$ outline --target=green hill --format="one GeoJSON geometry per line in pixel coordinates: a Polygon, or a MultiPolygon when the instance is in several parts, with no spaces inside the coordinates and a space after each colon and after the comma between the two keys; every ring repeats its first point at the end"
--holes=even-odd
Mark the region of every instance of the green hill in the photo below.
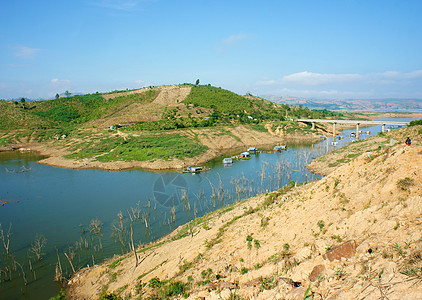
{"type": "Polygon", "coordinates": [[[26,102],[0,101],[0,146],[7,147],[29,143],[50,143],[49,147],[65,149],[66,158],[79,159],[90,159],[98,161],[152,161],[156,158],[170,160],[175,158],[196,157],[208,149],[200,135],[209,135],[208,141],[217,135],[219,140],[225,135],[236,142],[242,140],[226,129],[244,125],[251,131],[267,132],[265,125],[269,123],[273,126],[284,128],[286,133],[294,134],[312,132],[310,126],[301,126],[289,119],[302,117],[313,118],[333,117],[342,118],[342,114],[324,110],[318,111],[298,106],[281,105],[250,95],[242,96],[221,88],[205,85],[182,84],[175,86],[163,86],[105,93],[88,94],[50,100],[26,102]],[[204,132],[211,128],[213,132],[204,132]],[[172,142],[167,144],[164,140],[172,142]]]}
{"type": "MultiPolygon", "coordinates": [[[[135,116],[133,120],[123,120],[127,122],[139,122],[135,128],[142,130],[163,130],[194,127],[207,127],[219,124],[232,124],[253,123],[258,124],[263,121],[274,120],[284,121],[288,118],[309,117],[314,118],[332,116],[337,116],[341,114],[327,111],[318,111],[305,108],[286,105],[280,105],[257,97],[247,96],[241,96],[227,90],[207,85],[192,86],[190,92],[186,98],[174,105],[156,106],[156,114],[161,115],[160,119],[153,121],[138,120],[135,116]]],[[[6,130],[23,129],[43,129],[72,128],[101,119],[106,120],[121,109],[139,104],[126,114],[132,114],[137,107],[142,112],[142,105],[151,104],[160,93],[160,87],[154,87],[134,93],[128,91],[100,94],[100,93],[75,96],[51,100],[27,102],[23,104],[9,101],[0,101],[0,122],[1,128],[6,130]],[[113,97],[114,93],[119,96],[113,97]]]]}

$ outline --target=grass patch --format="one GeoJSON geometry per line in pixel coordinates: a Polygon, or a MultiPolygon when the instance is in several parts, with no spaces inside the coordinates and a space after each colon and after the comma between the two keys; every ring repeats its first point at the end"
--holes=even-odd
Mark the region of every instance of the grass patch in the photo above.
{"type": "Polygon", "coordinates": [[[414,179],[412,179],[408,177],[406,177],[406,178],[398,180],[396,184],[399,189],[403,190],[407,190],[412,186],[414,185],[414,179]]]}
{"type": "Polygon", "coordinates": [[[187,291],[189,290],[189,284],[184,283],[180,281],[172,281],[174,280],[167,281],[161,281],[158,277],[154,277],[149,281],[149,285],[153,290],[153,295],[151,299],[168,299],[176,296],[181,295],[186,298],[188,295],[187,291]]]}
{"type": "Polygon", "coordinates": [[[118,259],[113,262],[109,265],[107,266],[112,269],[113,269],[117,267],[119,264],[120,266],[121,261],[124,260],[124,257],[122,257],[118,259]]]}
{"type": "Polygon", "coordinates": [[[91,137],[88,141],[78,144],[72,146],[73,151],[77,152],[64,156],[67,158],[79,159],[96,157],[97,160],[102,162],[119,161],[145,161],[157,159],[167,159],[193,157],[202,154],[209,148],[188,138],[177,134],[163,134],[151,135],[137,137],[130,137],[125,140],[121,137],[112,135],[91,137]]]}

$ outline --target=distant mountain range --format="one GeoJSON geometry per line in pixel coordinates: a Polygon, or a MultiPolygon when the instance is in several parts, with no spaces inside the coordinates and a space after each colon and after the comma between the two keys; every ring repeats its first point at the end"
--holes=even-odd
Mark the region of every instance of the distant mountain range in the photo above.
{"type": "Polygon", "coordinates": [[[335,111],[406,111],[417,112],[422,111],[422,99],[377,99],[365,100],[361,99],[351,100],[325,100],[317,99],[319,100],[285,96],[263,95],[261,97],[276,103],[294,105],[301,105],[310,109],[325,109],[335,111]]]}

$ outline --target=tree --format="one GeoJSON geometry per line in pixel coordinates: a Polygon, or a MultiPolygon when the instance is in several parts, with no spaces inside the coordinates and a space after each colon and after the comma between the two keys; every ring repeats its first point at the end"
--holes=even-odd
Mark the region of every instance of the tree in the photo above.
{"type": "Polygon", "coordinates": [[[95,235],[97,236],[99,241],[99,245],[102,252],[102,244],[101,240],[102,232],[101,234],[103,223],[97,218],[92,220],[91,221],[89,226],[90,230],[90,233],[95,235]]]}
{"type": "Polygon", "coordinates": [[[68,98],[71,94],[67,89],[65,92],[65,94],[68,98]]]}
{"type": "Polygon", "coordinates": [[[36,238],[34,242],[35,243],[32,243],[30,248],[29,251],[36,255],[36,256],[39,262],[40,261],[42,256],[43,255],[42,250],[45,245],[46,241],[46,239],[44,236],[36,234],[36,238]]]}
{"type": "Polygon", "coordinates": [[[58,99],[60,98],[60,95],[57,93],[56,92],[55,98],[58,99]]]}
{"type": "Polygon", "coordinates": [[[21,98],[21,100],[20,100],[22,104],[22,106],[25,110],[25,102],[26,102],[25,98],[21,98]]]}
{"type": "Polygon", "coordinates": [[[198,80],[197,78],[196,83],[195,85],[198,86],[200,82],[199,78],[198,80]]]}

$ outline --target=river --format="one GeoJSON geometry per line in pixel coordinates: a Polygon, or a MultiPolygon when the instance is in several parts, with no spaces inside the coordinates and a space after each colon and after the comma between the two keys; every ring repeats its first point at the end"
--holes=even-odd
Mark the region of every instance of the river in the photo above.
{"type": "MultiPolygon", "coordinates": [[[[235,162],[229,166],[224,166],[220,157],[206,164],[208,171],[198,174],[174,172],[153,172],[141,170],[132,170],[116,172],[100,170],[81,170],[57,168],[36,163],[41,157],[33,153],[0,152],[0,221],[5,241],[10,227],[10,257],[6,255],[5,247],[0,239],[0,299],[47,299],[57,294],[61,286],[54,281],[56,266],[59,260],[64,277],[72,273],[71,261],[75,269],[96,263],[117,254],[128,251],[130,215],[137,218],[133,223],[135,244],[143,244],[159,239],[179,226],[216,209],[255,195],[276,190],[290,183],[300,183],[321,178],[306,169],[306,165],[314,158],[336,149],[329,138],[314,144],[288,144],[288,151],[275,152],[265,149],[248,160],[235,162]],[[41,259],[37,260],[36,239],[40,243],[45,242],[41,250],[41,259]],[[119,222],[118,212],[122,212],[122,223],[119,222]]],[[[362,129],[371,135],[362,134],[361,139],[377,134],[382,130],[380,125],[362,129]]],[[[337,148],[351,142],[350,130],[343,130],[344,138],[338,140],[337,148]]],[[[411,119],[393,119],[399,121],[408,121],[411,119]]]]}

